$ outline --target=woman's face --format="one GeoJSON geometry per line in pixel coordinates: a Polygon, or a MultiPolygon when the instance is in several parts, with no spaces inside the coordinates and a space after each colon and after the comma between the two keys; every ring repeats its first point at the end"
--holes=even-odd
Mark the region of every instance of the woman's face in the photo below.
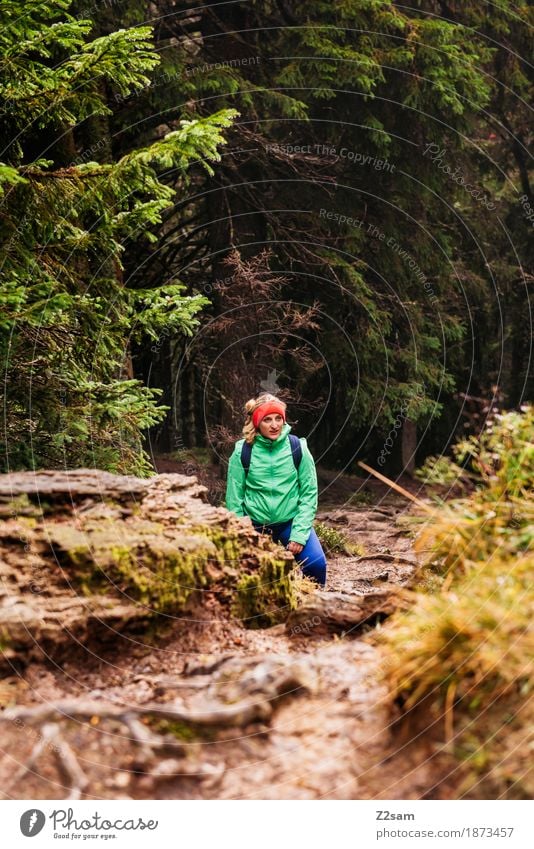
{"type": "Polygon", "coordinates": [[[284,423],[283,417],[277,413],[269,414],[262,419],[259,424],[259,430],[262,436],[272,439],[276,439],[280,434],[284,423]]]}

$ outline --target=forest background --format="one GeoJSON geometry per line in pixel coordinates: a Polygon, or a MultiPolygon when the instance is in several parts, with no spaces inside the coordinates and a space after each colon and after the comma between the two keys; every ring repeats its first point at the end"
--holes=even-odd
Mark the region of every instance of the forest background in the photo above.
{"type": "Polygon", "coordinates": [[[517,408],[532,395],[530,299],[534,208],[531,184],[531,126],[532,67],[528,62],[533,10],[527,2],[415,2],[409,5],[384,0],[311,1],[305,8],[291,0],[198,4],[130,0],[1,3],[0,226],[3,470],[92,466],[124,473],[151,474],[153,453],[208,449],[211,460],[220,461],[241,429],[243,401],[260,390],[275,391],[290,403],[291,419],[300,435],[308,435],[318,462],[354,471],[357,457],[394,473],[446,448],[459,435],[476,433],[494,408],[517,408]]]}

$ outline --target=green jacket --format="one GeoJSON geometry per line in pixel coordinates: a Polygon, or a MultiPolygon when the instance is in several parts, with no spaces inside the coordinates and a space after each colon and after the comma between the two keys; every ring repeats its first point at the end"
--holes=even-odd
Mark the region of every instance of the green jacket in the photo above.
{"type": "Polygon", "coordinates": [[[282,523],[293,519],[290,540],[305,545],[311,532],[314,518],[317,510],[318,496],[317,478],[314,461],[304,438],[301,438],[302,456],[298,471],[295,467],[288,437],[291,427],[285,423],[280,434],[274,441],[257,433],[253,444],[250,466],[246,476],[241,460],[241,452],[244,440],[238,440],[229,461],[226,497],[226,508],[239,516],[248,515],[257,522],[264,524],[282,523]]]}

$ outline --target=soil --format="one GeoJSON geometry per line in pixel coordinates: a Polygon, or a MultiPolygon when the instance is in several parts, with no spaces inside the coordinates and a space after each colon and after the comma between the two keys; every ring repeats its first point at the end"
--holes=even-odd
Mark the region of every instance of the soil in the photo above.
{"type": "MultiPolygon", "coordinates": [[[[266,705],[265,719],[223,728],[197,727],[177,724],[163,728],[173,739],[168,752],[148,752],[134,740],[130,729],[117,719],[94,716],[88,721],[58,718],[59,737],[50,723],[39,725],[21,720],[3,724],[0,781],[3,798],[176,799],[409,799],[446,797],[445,784],[455,777],[446,776],[440,754],[440,728],[433,736],[408,741],[399,736],[396,710],[383,679],[384,655],[375,638],[379,622],[334,635],[315,633],[312,627],[287,628],[283,625],[250,631],[208,592],[200,610],[171,620],[165,632],[148,636],[122,635],[115,645],[97,653],[81,648],[60,662],[33,662],[0,681],[0,699],[3,705],[35,706],[67,699],[86,699],[113,706],[141,706],[158,702],[203,710],[215,700],[231,707],[244,698],[266,705]],[[284,682],[281,692],[271,689],[281,675],[284,682]]],[[[406,586],[413,577],[417,559],[412,547],[411,504],[377,482],[335,477],[319,470],[325,494],[316,521],[343,532],[350,545],[358,546],[361,554],[330,553],[326,591],[360,595],[390,585],[406,586]]],[[[164,457],[157,471],[184,471],[164,457]]],[[[400,483],[424,498],[417,484],[408,479],[400,483]]],[[[216,490],[217,470],[210,471],[216,490]]]]}

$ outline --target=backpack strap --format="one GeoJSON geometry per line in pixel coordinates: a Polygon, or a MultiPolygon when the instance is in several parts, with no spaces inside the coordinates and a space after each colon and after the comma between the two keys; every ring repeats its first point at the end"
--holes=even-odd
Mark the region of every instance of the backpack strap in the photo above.
{"type": "MultiPolygon", "coordinates": [[[[302,457],[302,447],[299,437],[293,434],[288,434],[294,466],[298,471],[302,457]]],[[[241,460],[246,476],[248,473],[250,466],[252,450],[253,445],[245,441],[244,442],[241,451],[241,460]]]]}
{"type": "Polygon", "coordinates": [[[302,448],[300,438],[293,434],[288,435],[290,443],[293,459],[294,464],[297,471],[298,471],[302,457],[302,448]]]}
{"type": "Polygon", "coordinates": [[[245,476],[247,475],[250,467],[252,449],[252,445],[246,441],[243,442],[241,453],[241,462],[245,471],[245,476]]]}

